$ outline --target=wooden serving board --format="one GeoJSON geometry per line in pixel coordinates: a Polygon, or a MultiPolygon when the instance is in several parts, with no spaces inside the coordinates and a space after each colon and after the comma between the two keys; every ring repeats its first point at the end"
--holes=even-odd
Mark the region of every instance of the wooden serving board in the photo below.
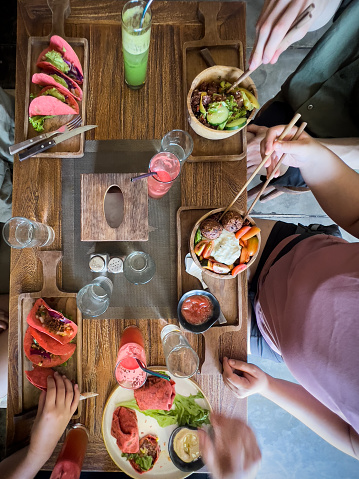
{"type": "MultiPolygon", "coordinates": [[[[224,356],[239,359],[246,360],[246,335],[247,325],[245,319],[247,315],[244,309],[246,305],[242,303],[243,294],[247,295],[247,282],[246,275],[242,274],[231,281],[216,279],[204,273],[203,280],[208,286],[210,291],[219,301],[223,313],[228,323],[221,325],[217,323],[204,333],[205,341],[205,358],[201,368],[201,374],[220,374],[222,370],[220,363],[224,356]],[[233,342],[233,333],[238,337],[233,342]],[[221,355],[219,358],[219,350],[221,355]]],[[[177,284],[178,300],[186,292],[195,289],[202,289],[201,284],[198,279],[187,273],[185,269],[185,257],[189,252],[189,239],[194,225],[201,217],[213,208],[188,207],[184,206],[177,211],[177,244],[178,250],[177,263],[177,284]]]]}
{"type": "MultiPolygon", "coordinates": [[[[204,24],[204,34],[201,39],[189,42],[183,43],[183,68],[184,102],[185,118],[189,117],[186,102],[188,92],[195,77],[202,71],[208,67],[201,54],[201,49],[208,48],[213,59],[216,64],[236,67],[244,70],[244,55],[242,42],[238,40],[222,40],[220,37],[220,32],[222,25],[217,25],[217,17],[222,5],[220,2],[200,2],[198,8],[198,14],[199,18],[204,24]]],[[[186,129],[193,139],[194,143],[194,149],[187,161],[192,162],[215,161],[237,161],[245,158],[246,144],[245,129],[234,135],[223,140],[209,140],[201,137],[194,132],[186,121],[186,129]]],[[[237,12],[234,7],[232,13],[223,23],[235,21],[237,12]]],[[[237,15],[239,20],[240,14],[237,15]]]]}
{"type": "MultiPolygon", "coordinates": [[[[52,30],[48,37],[29,37],[28,44],[26,79],[25,110],[24,127],[24,138],[19,141],[35,137],[45,132],[50,132],[55,130],[72,119],[75,115],[59,115],[44,121],[44,132],[36,132],[29,122],[28,110],[31,99],[30,95],[38,95],[42,87],[31,82],[32,77],[34,73],[40,73],[41,71],[36,65],[37,60],[41,52],[48,47],[50,39],[52,35],[58,35],[65,39],[72,47],[76,53],[82,66],[84,75],[83,84],[79,86],[83,92],[82,102],[79,102],[79,112],[85,125],[87,91],[88,85],[88,42],[86,38],[67,38],[64,33],[64,22],[70,13],[70,0],[47,0],[48,5],[52,12],[52,30]]],[[[39,157],[56,158],[73,158],[82,157],[84,153],[84,132],[59,144],[43,153],[35,155],[39,157]]]]}
{"type": "MultiPolygon", "coordinates": [[[[19,400],[18,411],[21,411],[20,416],[30,412],[36,410],[40,393],[40,390],[33,386],[27,379],[25,375],[25,370],[32,370],[32,364],[25,355],[23,349],[23,342],[25,333],[28,327],[26,319],[37,298],[43,298],[50,307],[60,311],[67,317],[77,324],[78,328],[77,334],[74,340],[77,345],[74,355],[70,358],[65,366],[60,365],[54,368],[56,370],[78,384],[81,392],[82,380],[82,317],[81,313],[77,307],[76,300],[77,293],[70,293],[64,292],[58,289],[56,279],[57,266],[62,256],[62,252],[58,251],[38,251],[37,255],[42,265],[44,282],[41,290],[37,292],[25,293],[20,294],[18,300],[18,311],[19,319],[18,323],[19,351],[18,385],[19,391],[19,400]]],[[[78,409],[73,418],[78,418],[81,413],[81,403],[80,401],[78,409]]]]}

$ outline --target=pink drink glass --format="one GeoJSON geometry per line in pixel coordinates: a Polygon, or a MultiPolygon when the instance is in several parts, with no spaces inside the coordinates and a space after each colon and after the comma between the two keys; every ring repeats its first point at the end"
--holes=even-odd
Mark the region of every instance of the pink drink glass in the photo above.
{"type": "Polygon", "coordinates": [[[141,369],[136,360],[137,357],[146,367],[146,358],[143,338],[139,329],[133,325],[125,329],[121,338],[120,347],[116,363],[115,376],[119,385],[127,389],[136,389],[140,387],[145,383],[147,376],[146,372],[141,369]]]}
{"type": "Polygon", "coordinates": [[[151,198],[158,199],[165,195],[171,187],[175,179],[179,176],[180,170],[180,161],[174,154],[167,152],[160,152],[151,159],[149,166],[149,172],[155,172],[157,174],[148,178],[148,193],[151,198]]]}

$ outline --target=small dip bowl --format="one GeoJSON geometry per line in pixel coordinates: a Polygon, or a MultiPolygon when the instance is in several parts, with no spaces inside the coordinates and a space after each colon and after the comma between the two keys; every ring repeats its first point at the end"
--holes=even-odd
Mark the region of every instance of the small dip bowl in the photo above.
{"type": "Polygon", "coordinates": [[[176,435],[183,429],[187,429],[197,431],[197,428],[192,427],[188,426],[180,426],[175,429],[172,433],[169,439],[168,445],[168,449],[169,455],[174,465],[180,470],[184,472],[188,472],[188,473],[197,471],[203,467],[204,467],[204,463],[200,457],[194,461],[189,463],[183,461],[177,454],[174,449],[174,440],[176,435]]]}
{"type": "Polygon", "coordinates": [[[191,290],[183,295],[180,300],[178,304],[177,311],[178,318],[181,326],[188,331],[192,332],[197,334],[202,333],[209,329],[218,319],[220,315],[220,306],[218,301],[214,295],[207,291],[203,290],[191,290]],[[201,324],[192,324],[187,321],[182,314],[181,310],[183,302],[187,299],[192,296],[200,296],[207,296],[211,302],[213,307],[213,311],[212,315],[208,320],[201,324]]]}

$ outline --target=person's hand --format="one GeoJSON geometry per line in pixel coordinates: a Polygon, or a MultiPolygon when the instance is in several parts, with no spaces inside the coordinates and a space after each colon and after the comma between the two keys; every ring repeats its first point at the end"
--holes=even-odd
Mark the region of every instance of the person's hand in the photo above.
{"type": "Polygon", "coordinates": [[[290,141],[297,131],[297,127],[293,127],[289,134],[281,141],[276,140],[283,131],[285,127],[284,125],[279,125],[268,129],[265,136],[262,140],[260,146],[260,153],[263,158],[273,150],[274,152],[266,164],[268,174],[270,174],[277,162],[284,153],[287,153],[282,164],[299,168],[310,167],[311,162],[317,162],[319,158],[324,159],[327,154],[331,154],[329,150],[319,142],[305,132],[302,133],[298,139],[294,141],[290,141]]]}
{"type": "Polygon", "coordinates": [[[294,30],[287,35],[287,34],[296,18],[314,1],[310,0],[266,0],[256,25],[256,41],[249,62],[249,69],[254,70],[261,64],[276,63],[281,53],[287,49],[290,45],[304,37],[309,30],[314,30],[324,25],[334,13],[340,1],[331,1],[328,8],[328,0],[315,0],[315,9],[311,12],[312,18],[308,21],[300,28],[294,30]]]}
{"type": "Polygon", "coordinates": [[[261,458],[261,453],[254,434],[252,430],[241,420],[234,418],[229,418],[222,415],[212,413],[210,418],[213,429],[213,439],[203,430],[198,431],[202,457],[209,470],[216,479],[254,479],[260,466],[261,458]]]}
{"type": "MultiPolygon", "coordinates": [[[[260,147],[261,143],[264,139],[269,129],[263,126],[258,126],[254,124],[250,124],[247,128],[247,178],[249,178],[253,173],[262,160],[260,147]]],[[[267,178],[272,171],[273,166],[276,162],[276,158],[274,154],[272,159],[268,160],[265,166],[267,169],[267,178]]],[[[276,178],[282,175],[287,171],[288,167],[286,165],[281,166],[274,176],[276,178]]],[[[261,175],[261,172],[257,173],[261,175]]]]}
{"type": "Polygon", "coordinates": [[[268,387],[268,375],[258,367],[254,365],[238,360],[229,359],[225,357],[223,360],[223,378],[224,382],[238,398],[244,398],[256,393],[261,393],[268,387]],[[241,375],[236,374],[237,370],[241,375]]]}
{"type": "Polygon", "coordinates": [[[47,378],[47,391],[42,391],[39,400],[37,415],[32,429],[29,450],[29,454],[45,463],[50,457],[58,441],[63,433],[78,405],[80,394],[79,389],[77,384],[73,385],[69,379],[55,372],[54,378],[50,377],[47,378]]]}

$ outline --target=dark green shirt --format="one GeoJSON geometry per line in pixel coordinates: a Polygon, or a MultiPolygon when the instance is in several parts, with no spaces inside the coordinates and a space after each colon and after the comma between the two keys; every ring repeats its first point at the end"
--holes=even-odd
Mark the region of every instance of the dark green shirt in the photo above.
{"type": "Polygon", "coordinates": [[[352,0],[330,28],[317,43],[292,75],[282,87],[282,93],[286,102],[297,112],[303,116],[300,120],[308,122],[308,130],[317,137],[324,138],[359,137],[359,0],[352,0]]]}

